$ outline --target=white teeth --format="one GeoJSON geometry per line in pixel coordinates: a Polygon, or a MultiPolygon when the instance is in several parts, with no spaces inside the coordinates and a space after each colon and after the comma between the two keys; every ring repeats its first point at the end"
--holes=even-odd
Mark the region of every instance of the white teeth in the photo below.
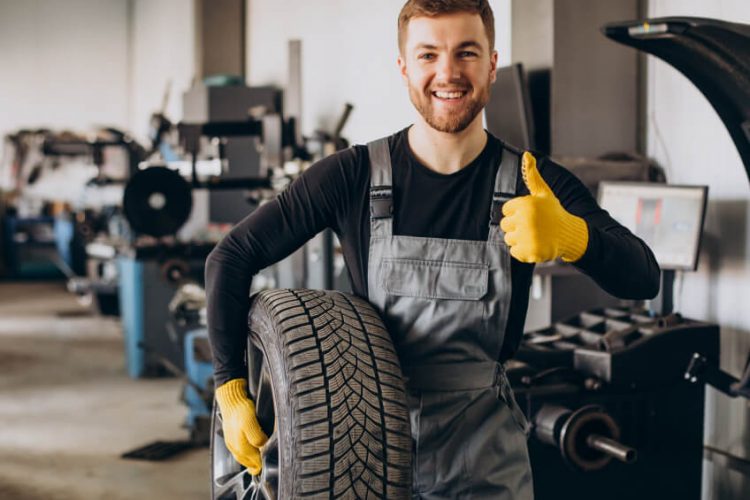
{"type": "Polygon", "coordinates": [[[457,99],[463,97],[463,95],[467,92],[462,91],[454,92],[438,91],[433,92],[433,94],[437,97],[443,99],[457,99]]]}

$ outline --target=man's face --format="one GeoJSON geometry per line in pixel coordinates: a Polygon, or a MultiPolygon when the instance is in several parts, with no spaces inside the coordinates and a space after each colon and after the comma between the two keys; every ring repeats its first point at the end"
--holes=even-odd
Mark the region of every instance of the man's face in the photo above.
{"type": "Polygon", "coordinates": [[[402,75],[408,87],[411,101],[427,123],[434,129],[442,132],[455,133],[465,130],[479,114],[488,101],[491,83],[495,81],[497,58],[497,53],[490,50],[488,39],[479,14],[457,13],[434,17],[413,17],[408,24],[402,53],[398,60],[402,75]]]}

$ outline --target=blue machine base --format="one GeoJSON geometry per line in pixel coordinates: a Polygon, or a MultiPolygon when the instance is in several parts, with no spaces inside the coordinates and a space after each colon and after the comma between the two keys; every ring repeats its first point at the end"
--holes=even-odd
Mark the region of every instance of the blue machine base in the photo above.
{"type": "MultiPolygon", "coordinates": [[[[184,341],[185,368],[187,379],[209,394],[213,394],[213,371],[208,348],[208,335],[206,327],[187,332],[184,341]]],[[[206,422],[210,422],[211,414],[211,403],[203,398],[192,384],[186,384],[184,395],[185,402],[188,408],[188,415],[186,421],[186,426],[193,431],[203,428],[206,422]]]]}

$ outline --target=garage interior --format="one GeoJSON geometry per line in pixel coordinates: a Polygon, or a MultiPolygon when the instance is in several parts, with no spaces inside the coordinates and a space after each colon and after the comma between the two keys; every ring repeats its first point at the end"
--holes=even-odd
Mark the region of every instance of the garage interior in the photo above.
{"type": "MultiPolygon", "coordinates": [[[[140,499],[245,498],[219,480],[237,472],[226,448],[209,446],[216,435],[213,374],[206,324],[205,259],[230,228],[282,191],[313,163],[339,151],[392,133],[414,122],[415,115],[397,68],[397,15],[404,1],[198,0],[1,0],[0,5],[0,238],[0,499],[140,499]]],[[[486,130],[516,146],[546,154],[573,172],[612,215],[652,247],[662,270],[660,295],[650,301],[623,301],[601,290],[594,281],[563,261],[538,264],[534,271],[521,349],[505,368],[529,426],[529,446],[536,498],[676,498],[714,500],[750,498],[750,38],[750,4],[743,0],[493,0],[499,73],[484,115],[486,130]],[[671,233],[639,222],[648,215],[678,220],[671,233]]],[[[352,291],[338,237],[326,229],[285,259],[254,276],[251,290],[300,289],[352,291]]]]}

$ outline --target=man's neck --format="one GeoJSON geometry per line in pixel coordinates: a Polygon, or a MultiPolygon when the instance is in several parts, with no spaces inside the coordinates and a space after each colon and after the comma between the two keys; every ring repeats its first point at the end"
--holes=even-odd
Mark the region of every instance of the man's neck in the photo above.
{"type": "Polygon", "coordinates": [[[482,119],[481,114],[465,129],[457,133],[450,133],[440,132],[431,127],[422,119],[418,120],[408,131],[408,143],[411,150],[419,161],[429,169],[442,174],[451,174],[460,170],[466,166],[480,154],[487,142],[487,135],[482,126],[482,119]]]}

